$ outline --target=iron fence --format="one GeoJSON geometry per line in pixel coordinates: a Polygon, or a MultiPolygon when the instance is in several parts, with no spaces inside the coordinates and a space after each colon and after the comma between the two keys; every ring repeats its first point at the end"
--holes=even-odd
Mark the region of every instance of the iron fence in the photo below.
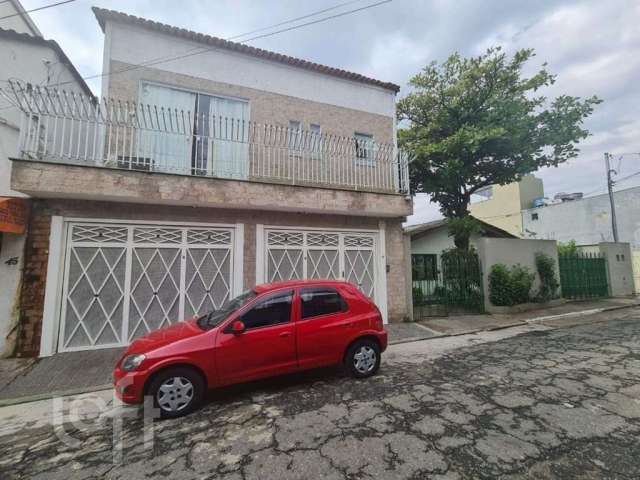
{"type": "Polygon", "coordinates": [[[23,111],[19,154],[25,159],[69,164],[78,164],[121,169],[302,185],[311,185],[377,192],[409,194],[408,156],[393,145],[362,139],[289,128],[284,126],[258,123],[239,119],[139,103],[103,98],[99,100],[71,92],[10,81],[10,89],[4,93],[23,111]]]}
{"type": "Polygon", "coordinates": [[[412,294],[414,306],[437,305],[444,305],[448,310],[455,309],[476,313],[484,312],[484,298],[482,277],[479,259],[474,252],[462,252],[453,250],[443,252],[439,255],[412,255],[412,294]]]}

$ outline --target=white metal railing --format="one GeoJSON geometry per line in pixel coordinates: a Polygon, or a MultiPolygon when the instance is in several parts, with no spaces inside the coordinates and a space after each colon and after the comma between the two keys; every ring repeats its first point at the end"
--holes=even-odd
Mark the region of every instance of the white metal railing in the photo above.
{"type": "Polygon", "coordinates": [[[122,169],[303,185],[314,185],[377,192],[408,193],[408,157],[392,144],[384,144],[352,138],[313,132],[184,110],[171,109],[160,106],[108,99],[97,100],[72,92],[11,81],[9,90],[3,93],[19,106],[23,113],[19,151],[21,158],[55,163],[76,164],[122,169]]]}

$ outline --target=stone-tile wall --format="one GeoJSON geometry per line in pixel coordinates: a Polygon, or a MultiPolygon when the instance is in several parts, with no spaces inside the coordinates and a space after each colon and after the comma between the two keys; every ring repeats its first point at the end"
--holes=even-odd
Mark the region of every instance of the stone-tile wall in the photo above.
{"type": "Polygon", "coordinates": [[[50,216],[38,201],[33,201],[27,236],[22,288],[21,293],[21,304],[18,328],[17,349],[17,356],[36,356],[39,352],[45,289],[49,248],[50,222],[50,216]]]}

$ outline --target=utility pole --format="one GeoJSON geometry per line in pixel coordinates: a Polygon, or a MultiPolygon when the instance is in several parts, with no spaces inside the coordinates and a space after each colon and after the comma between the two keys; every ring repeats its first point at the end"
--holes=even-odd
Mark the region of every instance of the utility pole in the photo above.
{"type": "Polygon", "coordinates": [[[609,152],[604,154],[605,159],[607,175],[607,183],[608,191],[610,202],[611,214],[612,230],[613,234],[614,242],[618,242],[618,235],[616,215],[614,198],[613,191],[613,187],[614,183],[611,176],[612,172],[616,174],[615,170],[612,170],[610,166],[610,156],[609,152]]]}

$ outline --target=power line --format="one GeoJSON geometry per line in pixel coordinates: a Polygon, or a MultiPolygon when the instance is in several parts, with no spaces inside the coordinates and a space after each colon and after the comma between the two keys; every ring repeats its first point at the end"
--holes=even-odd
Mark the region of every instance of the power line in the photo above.
{"type": "Polygon", "coordinates": [[[640,171],[638,171],[634,173],[626,176],[619,179],[614,179],[614,184],[618,184],[619,183],[630,179],[635,176],[640,175],[640,171]]]}
{"type": "Polygon", "coordinates": [[[71,3],[77,0],[64,0],[59,2],[51,4],[46,5],[22,12],[17,13],[3,16],[4,17],[0,17],[0,20],[2,20],[18,16],[22,16],[26,14],[47,9],[66,4],[71,3]]]}
{"type": "Polygon", "coordinates": [[[243,43],[254,40],[268,37],[277,34],[285,32],[294,30],[302,27],[311,25],[319,23],[344,16],[350,14],[365,10],[384,4],[389,3],[394,0],[384,0],[362,7],[345,12],[329,16],[316,20],[301,24],[291,27],[266,34],[256,36],[242,41],[239,43],[243,43]]]}
{"type": "Polygon", "coordinates": [[[352,4],[357,3],[363,0],[352,0],[331,7],[298,17],[288,20],[272,25],[247,32],[243,34],[237,35],[231,37],[227,37],[226,40],[229,41],[235,40],[242,37],[274,28],[290,23],[308,18],[352,4]]]}
{"type": "MultiPolygon", "coordinates": [[[[217,51],[218,47],[196,47],[198,48],[189,50],[182,54],[171,57],[161,57],[144,62],[116,71],[86,76],[81,78],[85,80],[105,77],[134,70],[140,68],[146,67],[181,59],[201,54],[210,51],[217,51]]],[[[248,38],[237,43],[244,43],[267,37],[319,23],[355,13],[389,3],[394,0],[383,0],[378,2],[361,7],[300,24],[291,27],[248,38]]],[[[51,86],[59,86],[72,83],[74,81],[66,81],[51,86]]],[[[303,16],[306,18],[319,14],[324,10],[303,16]]],[[[281,22],[280,25],[291,22],[281,22]]],[[[343,6],[353,2],[346,2],[343,6]]],[[[273,26],[269,27],[265,27],[266,29],[273,28],[273,26]]],[[[247,34],[239,35],[241,36],[248,35],[247,34]]]]}

